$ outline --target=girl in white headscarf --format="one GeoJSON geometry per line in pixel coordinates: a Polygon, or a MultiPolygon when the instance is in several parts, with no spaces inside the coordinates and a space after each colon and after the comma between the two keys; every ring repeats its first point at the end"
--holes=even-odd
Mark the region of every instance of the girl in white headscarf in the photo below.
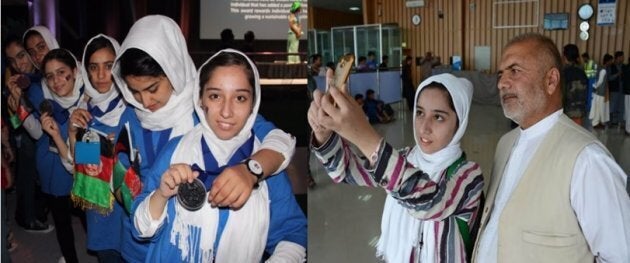
{"type": "MultiPolygon", "coordinates": [[[[250,155],[261,147],[262,139],[269,135],[269,129],[259,129],[254,125],[260,104],[261,92],[258,72],[252,61],[239,51],[227,49],[214,55],[200,69],[197,81],[194,104],[201,123],[179,140],[174,140],[168,144],[151,171],[140,203],[134,214],[134,222],[140,237],[153,239],[147,260],[153,262],[260,262],[265,251],[270,254],[270,262],[289,260],[281,262],[300,262],[305,258],[306,236],[306,219],[295,201],[287,175],[283,172],[259,183],[243,207],[236,209],[213,205],[204,201],[199,209],[191,212],[175,195],[182,184],[191,182],[201,173],[202,182],[208,187],[215,183],[211,179],[229,167],[247,166],[252,170],[250,155]]],[[[263,166],[265,173],[271,172],[263,166]]]]}
{"type": "Polygon", "coordinates": [[[38,162],[49,165],[39,172],[40,179],[42,190],[46,195],[49,207],[52,213],[58,240],[62,254],[66,262],[78,262],[74,242],[74,238],[71,220],[72,209],[70,198],[70,193],[73,182],[72,174],[64,166],[72,162],[68,158],[68,147],[66,143],[68,136],[68,129],[70,112],[79,104],[83,96],[83,81],[77,60],[67,49],[54,49],[47,53],[42,62],[42,69],[44,76],[42,80],[43,91],[46,105],[40,107],[41,128],[50,136],[42,136],[39,141],[48,147],[44,148],[38,146],[37,157],[38,162]]]}
{"type": "MultiPolygon", "coordinates": [[[[124,98],[135,110],[139,124],[130,126],[132,146],[138,151],[139,175],[133,182],[142,182],[145,187],[134,185],[122,185],[133,190],[133,196],[124,200],[133,199],[146,187],[145,181],[151,167],[157,163],[157,158],[166,147],[167,143],[190,131],[200,119],[194,114],[193,93],[198,90],[195,85],[196,69],[188,52],[186,42],[177,23],[165,16],[154,15],[141,18],[132,27],[122,45],[113,69],[115,80],[124,98]]],[[[295,145],[295,138],[277,129],[270,123],[260,118],[255,118],[254,128],[271,130],[270,136],[265,137],[261,149],[269,150],[255,152],[262,167],[270,170],[261,177],[269,175],[274,171],[284,169],[291,159],[295,145]]],[[[237,168],[227,169],[217,180],[222,187],[213,188],[211,193],[215,203],[239,207],[247,200],[256,179],[243,165],[237,168]]],[[[148,250],[148,242],[138,242],[130,235],[122,239],[128,241],[122,248],[122,254],[125,259],[133,262],[144,261],[148,250]]],[[[131,214],[136,209],[125,204],[131,214]]],[[[133,228],[129,222],[124,222],[129,230],[133,228]]],[[[128,235],[131,231],[123,231],[128,235]]]]}
{"type": "Polygon", "coordinates": [[[32,27],[24,33],[23,38],[24,45],[27,51],[30,55],[33,63],[37,69],[40,69],[44,57],[50,50],[59,48],[60,47],[56,39],[49,29],[41,25],[32,27]]]}
{"type": "Polygon", "coordinates": [[[341,93],[336,89],[331,89],[330,95],[318,93],[308,112],[309,122],[314,131],[313,146],[318,159],[324,164],[333,181],[383,188],[389,193],[385,204],[381,226],[381,236],[377,246],[377,255],[388,262],[466,262],[471,256],[475,232],[474,228],[479,210],[483,179],[479,165],[466,160],[460,145],[460,141],[465,132],[473,91],[472,84],[467,80],[448,74],[441,74],[429,78],[422,82],[415,95],[414,126],[415,147],[395,151],[368,123],[361,110],[350,97],[341,93]],[[349,143],[355,144],[368,161],[362,166],[359,156],[350,149],[349,143]]]}
{"type": "MultiPolygon", "coordinates": [[[[86,155],[76,149],[78,128],[100,135],[102,145],[111,140],[116,141],[125,124],[136,118],[132,109],[127,107],[114,82],[111,71],[119,46],[116,40],[103,34],[99,34],[89,40],[84,49],[81,70],[85,85],[86,103],[72,112],[68,128],[70,149],[74,155],[86,155]]],[[[122,261],[120,253],[122,226],[123,220],[129,220],[120,204],[114,200],[114,196],[110,189],[110,183],[113,167],[113,156],[111,152],[100,151],[100,164],[75,164],[74,175],[75,180],[72,191],[73,202],[85,210],[87,227],[87,248],[95,253],[100,262],[115,260],[122,261]]]]}

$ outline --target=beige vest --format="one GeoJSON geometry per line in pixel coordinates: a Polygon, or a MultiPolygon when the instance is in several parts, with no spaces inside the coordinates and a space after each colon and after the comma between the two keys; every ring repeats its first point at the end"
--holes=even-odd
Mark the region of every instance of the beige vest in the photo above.
{"type": "MultiPolygon", "coordinates": [[[[526,169],[521,179],[511,195],[499,219],[498,234],[498,247],[497,262],[594,262],[593,256],[583,235],[570,202],[570,185],[576,158],[586,145],[599,142],[594,136],[575,124],[563,113],[558,121],[545,136],[526,169]]],[[[511,151],[520,133],[515,129],[503,136],[499,142],[496,150],[492,175],[481,223],[480,234],[484,231],[494,204],[494,200],[511,151]]],[[[478,236],[473,259],[477,254],[479,235],[478,236]]]]}

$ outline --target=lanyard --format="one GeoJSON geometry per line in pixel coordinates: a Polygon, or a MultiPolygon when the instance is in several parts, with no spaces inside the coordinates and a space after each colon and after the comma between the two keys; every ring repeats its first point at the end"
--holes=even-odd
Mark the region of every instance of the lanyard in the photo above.
{"type": "MultiPolygon", "coordinates": [[[[203,137],[201,139],[203,157],[206,170],[205,171],[201,170],[197,164],[193,164],[192,169],[199,172],[198,179],[204,183],[206,190],[210,190],[213,182],[224,169],[239,163],[243,160],[251,156],[253,149],[255,135],[253,133],[248,140],[235,152],[226,165],[219,167],[217,162],[203,137]]],[[[229,209],[225,208],[219,208],[219,219],[217,231],[217,236],[214,243],[214,253],[216,254],[221,237],[229,216],[229,209]]]]}
{"type": "Polygon", "coordinates": [[[119,96],[115,98],[108,104],[108,105],[107,109],[105,111],[101,111],[99,107],[90,105],[88,107],[88,111],[92,116],[93,117],[97,117],[99,118],[103,116],[107,113],[113,110],[118,104],[121,99],[121,97],[119,96]]]}
{"type": "Polygon", "coordinates": [[[198,171],[199,173],[198,179],[203,182],[208,191],[211,187],[213,182],[221,173],[224,169],[235,164],[239,163],[250,156],[253,150],[254,135],[252,135],[236,152],[230,159],[226,165],[219,167],[217,162],[203,137],[201,139],[202,148],[205,170],[201,170],[197,164],[192,164],[192,171],[198,171]]]}

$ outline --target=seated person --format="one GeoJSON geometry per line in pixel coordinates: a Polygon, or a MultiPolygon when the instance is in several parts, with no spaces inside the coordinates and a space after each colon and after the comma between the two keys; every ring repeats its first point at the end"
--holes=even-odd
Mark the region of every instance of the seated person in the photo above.
{"type": "Polygon", "coordinates": [[[356,94],[354,97],[356,102],[357,102],[359,106],[363,107],[365,103],[365,100],[363,95],[361,94],[356,94]]]}
{"type": "Polygon", "coordinates": [[[358,59],[358,64],[355,69],[357,73],[358,72],[366,72],[370,71],[370,69],[367,63],[367,58],[364,56],[360,56],[358,59]]]}
{"type": "Polygon", "coordinates": [[[370,123],[387,123],[393,120],[392,116],[393,114],[393,109],[388,105],[386,105],[383,101],[375,99],[375,91],[369,88],[366,92],[366,99],[363,106],[364,111],[369,119],[370,123]]]}
{"type": "Polygon", "coordinates": [[[378,64],[375,58],[375,52],[373,51],[369,51],[366,63],[368,66],[369,70],[376,70],[378,65],[378,64]]]}
{"type": "Polygon", "coordinates": [[[382,70],[387,70],[388,66],[388,61],[389,57],[386,55],[385,54],[382,58],[382,62],[379,65],[379,69],[382,70]]]}

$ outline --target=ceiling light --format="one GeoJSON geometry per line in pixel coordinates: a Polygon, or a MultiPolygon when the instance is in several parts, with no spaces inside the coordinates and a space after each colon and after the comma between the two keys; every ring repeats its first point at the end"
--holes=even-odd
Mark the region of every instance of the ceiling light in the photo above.
{"type": "Polygon", "coordinates": [[[357,11],[361,9],[358,7],[350,7],[349,10],[353,11],[357,11]]]}

